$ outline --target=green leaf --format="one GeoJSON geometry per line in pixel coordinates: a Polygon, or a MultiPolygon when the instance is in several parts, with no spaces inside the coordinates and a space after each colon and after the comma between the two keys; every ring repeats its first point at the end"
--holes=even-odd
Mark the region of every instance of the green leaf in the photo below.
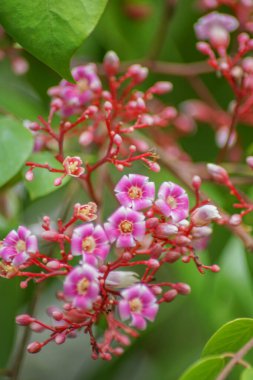
{"type": "MultiPolygon", "coordinates": [[[[34,168],[34,178],[31,182],[25,181],[25,185],[29,193],[32,200],[46,195],[52,192],[57,190],[63,186],[69,181],[70,177],[68,176],[63,180],[63,184],[59,186],[54,186],[54,180],[60,177],[62,173],[50,173],[47,169],[39,168],[34,168]]],[[[40,153],[35,153],[30,156],[29,161],[41,164],[45,164],[47,163],[54,168],[58,169],[62,169],[62,165],[55,159],[51,153],[47,152],[38,152],[40,153]]]]}
{"type": "Polygon", "coordinates": [[[225,364],[225,360],[221,357],[217,356],[212,356],[214,357],[210,357],[202,359],[198,361],[194,364],[181,376],[179,380],[214,380],[223,368],[225,364]]]}
{"type": "Polygon", "coordinates": [[[253,378],[253,368],[248,368],[246,369],[245,369],[241,375],[240,380],[252,380],[253,378]]]}
{"type": "Polygon", "coordinates": [[[222,354],[226,352],[236,352],[251,339],[253,338],[253,319],[247,318],[241,318],[230,322],[224,325],[212,336],[205,346],[203,351],[202,356],[205,356],[217,354],[222,354]]]}
{"type": "Polygon", "coordinates": [[[9,117],[0,117],[0,143],[1,147],[0,152],[0,187],[10,180],[12,177],[16,175],[23,165],[27,158],[30,154],[32,150],[33,144],[33,138],[31,133],[19,122],[9,117]]]}
{"type": "Polygon", "coordinates": [[[81,46],[84,40],[91,32],[98,21],[104,10],[107,0],[63,0],[59,1],[45,0],[1,0],[0,9],[0,21],[8,33],[21,45],[34,56],[53,69],[68,80],[72,80],[69,69],[70,60],[76,49],[81,46]]]}

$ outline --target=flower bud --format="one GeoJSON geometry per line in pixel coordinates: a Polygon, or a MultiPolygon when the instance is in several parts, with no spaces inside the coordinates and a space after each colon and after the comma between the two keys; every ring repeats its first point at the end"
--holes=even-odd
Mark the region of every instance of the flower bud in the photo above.
{"type": "Polygon", "coordinates": [[[27,351],[30,353],[36,353],[40,351],[42,347],[42,344],[40,342],[36,341],[35,341],[31,343],[27,346],[27,351]]]}
{"type": "Polygon", "coordinates": [[[216,206],[208,204],[206,205],[204,205],[194,210],[191,216],[191,219],[195,226],[202,226],[207,225],[213,220],[222,218],[216,206]]]}
{"type": "Polygon", "coordinates": [[[238,214],[234,214],[230,217],[229,222],[229,224],[233,226],[237,226],[241,224],[242,220],[241,216],[238,214]]]}
{"type": "Polygon", "coordinates": [[[34,318],[33,318],[27,314],[21,314],[16,317],[16,323],[19,325],[23,326],[27,326],[31,324],[34,320],[34,318]]]}
{"type": "Polygon", "coordinates": [[[248,156],[246,160],[247,163],[250,168],[253,169],[253,156],[248,156]]]}
{"type": "Polygon", "coordinates": [[[104,59],[103,65],[105,71],[108,76],[113,76],[117,74],[118,72],[120,63],[119,58],[115,52],[113,51],[108,51],[105,56],[104,59]]]}
{"type": "Polygon", "coordinates": [[[174,287],[177,291],[179,294],[184,295],[188,295],[191,291],[191,289],[189,285],[184,283],[178,283],[174,285],[174,287]]]}
{"type": "Polygon", "coordinates": [[[65,342],[66,338],[67,337],[63,334],[57,334],[55,338],[55,341],[57,345],[63,344],[65,342]]]}
{"type": "Polygon", "coordinates": [[[226,170],[220,166],[215,164],[210,163],[208,164],[207,165],[207,169],[209,173],[214,180],[219,183],[225,183],[229,178],[228,174],[226,170]]]}
{"type": "Polygon", "coordinates": [[[35,332],[39,333],[45,330],[45,328],[38,323],[36,322],[32,322],[30,326],[31,330],[33,330],[35,332]]]}
{"type": "Polygon", "coordinates": [[[175,225],[166,223],[162,223],[158,225],[155,231],[156,235],[161,238],[168,238],[169,236],[177,234],[178,230],[178,227],[175,225]]]}
{"type": "Polygon", "coordinates": [[[178,294],[178,291],[176,289],[172,289],[170,290],[165,293],[164,292],[163,298],[165,302],[170,302],[174,300],[178,294]]]}

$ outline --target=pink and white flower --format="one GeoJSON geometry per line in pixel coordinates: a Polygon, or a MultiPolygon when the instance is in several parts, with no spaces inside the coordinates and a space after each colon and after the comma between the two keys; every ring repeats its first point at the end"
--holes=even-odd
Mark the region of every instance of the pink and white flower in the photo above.
{"type": "Polygon", "coordinates": [[[72,75],[76,82],[76,84],[71,83],[63,79],[58,86],[53,87],[49,89],[48,94],[54,98],[61,100],[61,112],[63,116],[67,117],[72,115],[81,111],[83,106],[87,105],[90,102],[101,92],[102,87],[101,82],[97,74],[96,70],[96,66],[93,64],[87,64],[87,65],[75,67],[72,71],[72,75]]]}
{"type": "Polygon", "coordinates": [[[10,263],[17,267],[25,263],[29,259],[31,255],[37,253],[38,249],[37,239],[35,235],[32,235],[31,231],[24,227],[25,226],[20,226],[17,231],[13,230],[7,235],[3,241],[0,252],[0,256],[5,262],[10,263]]]}
{"type": "Polygon", "coordinates": [[[146,319],[153,322],[155,318],[158,311],[158,306],[156,298],[146,285],[142,284],[136,284],[127,289],[124,290],[120,293],[123,299],[119,301],[118,307],[120,316],[122,320],[126,320],[131,318],[131,325],[137,328],[142,330],[146,328],[146,319]]]}
{"type": "Polygon", "coordinates": [[[74,268],[67,276],[64,282],[64,294],[66,298],[72,301],[73,307],[79,308],[85,310],[90,309],[93,303],[97,298],[99,294],[99,290],[98,273],[97,269],[91,265],[86,263],[82,266],[79,266],[74,268]]]}
{"type": "Polygon", "coordinates": [[[130,207],[136,210],[140,210],[151,206],[154,200],[155,194],[155,186],[154,182],[149,182],[149,178],[145,176],[136,174],[129,174],[128,176],[124,175],[118,183],[115,188],[116,196],[120,203],[122,205],[126,207],[130,207]]]}
{"type": "Polygon", "coordinates": [[[140,241],[144,238],[146,228],[145,225],[145,218],[143,214],[139,212],[133,210],[122,206],[118,209],[109,217],[108,222],[104,225],[106,233],[110,242],[116,241],[116,247],[122,248],[133,247],[136,245],[136,241],[140,241]]]}
{"type": "Polygon", "coordinates": [[[76,256],[80,255],[87,256],[91,256],[102,261],[104,261],[108,254],[110,248],[108,243],[108,239],[103,228],[99,225],[95,226],[91,223],[87,223],[89,224],[84,224],[74,230],[72,236],[71,243],[71,247],[72,255],[76,256]]]}
{"type": "Polygon", "coordinates": [[[79,177],[84,173],[85,169],[82,167],[83,163],[80,157],[76,156],[70,157],[71,156],[67,156],[64,160],[63,163],[64,168],[66,172],[66,174],[75,177],[79,177]]]}
{"type": "Polygon", "coordinates": [[[158,198],[155,203],[156,206],[161,213],[166,217],[170,217],[173,222],[179,222],[187,217],[189,213],[189,201],[188,196],[183,188],[176,184],[172,182],[163,182],[158,192],[158,198]]]}
{"type": "Polygon", "coordinates": [[[229,33],[237,29],[239,24],[235,17],[229,15],[216,12],[212,12],[202,17],[201,17],[195,25],[195,32],[197,36],[200,40],[209,40],[215,46],[226,46],[229,41],[229,33]]]}

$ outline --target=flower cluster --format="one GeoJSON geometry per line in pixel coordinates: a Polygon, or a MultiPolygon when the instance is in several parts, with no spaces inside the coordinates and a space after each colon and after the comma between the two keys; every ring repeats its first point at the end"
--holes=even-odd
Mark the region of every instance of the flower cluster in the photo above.
{"type": "MultiPolygon", "coordinates": [[[[43,253],[38,246],[37,237],[25,227],[19,227],[17,231],[11,231],[1,243],[0,254],[0,276],[7,278],[18,276],[25,278],[20,284],[23,289],[32,279],[37,283],[53,277],[60,277],[64,279],[62,288],[57,295],[58,300],[64,302],[63,308],[57,305],[48,308],[48,315],[54,320],[51,325],[26,314],[17,316],[17,324],[28,326],[35,331],[49,330],[51,336],[43,342],[36,341],[29,344],[28,351],[32,353],[40,351],[43,346],[52,341],[58,344],[64,343],[67,337],[73,337],[78,330],[89,334],[93,359],[100,357],[108,361],[113,354],[118,355],[123,352],[123,347],[130,344],[130,337],[138,336],[137,330],[145,329],[148,321],[154,321],[161,303],[174,301],[178,294],[187,294],[191,291],[188,285],[180,282],[174,283],[158,277],[159,269],[164,265],[169,265],[181,259],[185,263],[193,261],[201,274],[206,270],[219,271],[219,267],[215,265],[209,266],[202,264],[195,251],[204,247],[212,231],[211,221],[222,222],[222,218],[217,208],[208,202],[199,200],[199,186],[195,186],[197,197],[196,205],[190,210],[188,195],[182,187],[170,181],[162,183],[156,196],[155,185],[148,177],[137,174],[129,174],[122,177],[114,188],[115,195],[120,205],[104,224],[94,224],[97,210],[95,204],[91,202],[85,205],[76,204],[69,222],[58,221],[58,229],[52,229],[49,216],[43,218],[43,231],[39,238],[55,244],[54,254],[50,256],[43,253]],[[94,332],[94,326],[103,315],[107,323],[103,339],[97,339],[94,332]],[[34,271],[37,266],[40,270],[34,271]]],[[[198,182],[195,177],[194,184],[198,182]]]]}
{"type": "Polygon", "coordinates": [[[25,125],[35,136],[34,151],[45,150],[50,151],[61,165],[57,168],[49,165],[35,162],[26,162],[29,169],[26,175],[27,181],[32,181],[34,177],[34,168],[45,169],[60,175],[54,182],[55,187],[60,185],[64,177],[69,175],[78,178],[88,189],[90,195],[94,200],[94,192],[91,175],[95,170],[106,163],[111,163],[121,172],[125,167],[129,167],[138,160],[155,172],[161,169],[156,161],[158,157],[141,133],[143,129],[162,127],[166,127],[175,120],[176,125],[180,124],[180,120],[174,107],[166,107],[159,101],[153,102],[155,96],[160,96],[172,91],[172,83],[164,81],[158,82],[145,91],[141,91],[135,88],[144,81],[148,74],[148,69],[138,64],[130,65],[124,74],[120,75],[120,60],[114,52],[108,52],[105,57],[102,68],[107,80],[107,87],[103,85],[98,73],[98,66],[92,63],[76,67],[72,71],[72,75],[76,83],[71,83],[63,80],[57,85],[48,90],[51,100],[50,112],[47,120],[39,116],[38,123],[26,120],[25,125]],[[74,137],[77,144],[76,156],[70,156],[65,153],[65,148],[74,137]],[[90,163],[88,158],[92,153],[101,158],[94,163],[90,163]]]}

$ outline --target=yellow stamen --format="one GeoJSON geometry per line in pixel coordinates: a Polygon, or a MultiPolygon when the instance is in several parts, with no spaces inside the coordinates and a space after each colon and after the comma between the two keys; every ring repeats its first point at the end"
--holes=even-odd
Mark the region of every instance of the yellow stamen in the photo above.
{"type": "Polygon", "coordinates": [[[132,312],[141,312],[143,306],[141,300],[138,298],[134,298],[133,300],[129,301],[130,308],[132,312]]]}
{"type": "Polygon", "coordinates": [[[132,199],[140,199],[142,196],[142,191],[139,187],[135,186],[133,186],[129,188],[128,193],[129,197],[132,199]]]}
{"type": "Polygon", "coordinates": [[[90,281],[86,278],[84,278],[80,280],[77,285],[77,290],[80,295],[85,295],[88,289],[90,281]]]}
{"type": "Polygon", "coordinates": [[[127,220],[125,220],[121,222],[119,227],[120,227],[121,232],[126,233],[131,233],[133,230],[133,223],[127,220]]]}

